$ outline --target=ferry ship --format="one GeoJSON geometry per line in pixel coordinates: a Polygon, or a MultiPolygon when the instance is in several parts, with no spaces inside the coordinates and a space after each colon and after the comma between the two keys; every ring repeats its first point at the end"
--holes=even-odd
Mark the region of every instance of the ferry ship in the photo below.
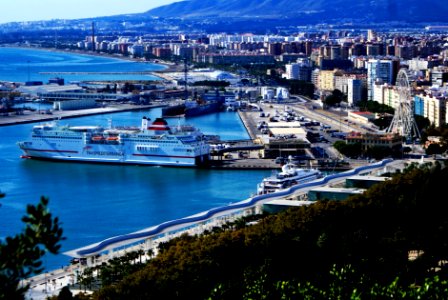
{"type": "Polygon", "coordinates": [[[204,134],[195,127],[187,125],[169,126],[164,118],[156,118],[151,124],[149,118],[143,117],[140,127],[113,127],[110,123],[107,129],[100,126],[61,126],[54,122],[46,124],[37,125],[33,127],[29,140],[17,143],[24,153],[23,158],[27,158],[66,161],[73,161],[126,164],[195,167],[208,163],[210,156],[210,147],[204,134]]]}
{"type": "Polygon", "coordinates": [[[264,178],[257,188],[257,192],[259,195],[273,193],[280,190],[288,188],[292,186],[300,184],[314,180],[322,177],[324,175],[319,170],[310,168],[297,168],[293,163],[289,162],[282,166],[282,170],[276,174],[268,177],[264,178]]]}

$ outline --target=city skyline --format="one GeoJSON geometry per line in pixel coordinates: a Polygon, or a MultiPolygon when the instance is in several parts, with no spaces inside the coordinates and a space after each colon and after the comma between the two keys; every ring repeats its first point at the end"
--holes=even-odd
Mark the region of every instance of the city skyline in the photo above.
{"type": "Polygon", "coordinates": [[[17,0],[2,3],[2,9],[0,12],[0,23],[34,21],[57,19],[76,19],[108,16],[124,14],[141,13],[156,7],[180,1],[178,0],[135,0],[130,2],[121,0],[49,0],[32,1],[26,0],[17,0]]]}

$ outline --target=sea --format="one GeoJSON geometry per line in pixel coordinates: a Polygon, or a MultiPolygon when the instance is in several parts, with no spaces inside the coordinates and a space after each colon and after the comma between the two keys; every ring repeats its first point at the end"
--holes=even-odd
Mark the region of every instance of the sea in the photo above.
{"type": "MultiPolygon", "coordinates": [[[[45,270],[50,271],[68,265],[70,260],[63,252],[98,242],[107,238],[136,231],[156,225],[169,220],[185,217],[213,208],[223,206],[246,199],[256,192],[256,186],[265,177],[271,174],[272,170],[224,170],[146,166],[116,165],[55,162],[20,159],[21,152],[16,143],[27,138],[34,124],[24,124],[0,127],[0,191],[7,195],[0,202],[0,239],[17,234],[25,227],[20,218],[25,215],[27,204],[37,204],[41,196],[49,197],[49,209],[61,222],[65,239],[62,243],[61,253],[57,255],[46,254],[43,260],[45,270]]],[[[78,70],[88,70],[90,63],[86,63],[83,68],[80,62],[94,60],[97,70],[109,70],[112,65],[118,65],[127,70],[140,69],[139,64],[113,59],[90,57],[82,55],[23,49],[10,49],[2,48],[0,52],[0,78],[12,81],[21,81],[29,75],[25,64],[18,68],[19,61],[32,55],[35,61],[45,61],[46,70],[69,70],[74,61],[78,70]],[[10,61],[3,57],[5,52],[10,54],[10,61]],[[9,68],[14,69],[13,73],[4,72],[9,68]]],[[[189,123],[207,134],[220,135],[222,140],[234,140],[250,138],[236,112],[222,112],[185,119],[181,118],[171,118],[166,120],[172,125],[189,123]]],[[[110,121],[115,125],[139,126],[143,115],[153,119],[161,116],[161,107],[148,110],[116,113],[58,120],[61,125],[98,125],[107,126],[110,121]]],[[[38,80],[38,71],[32,74],[34,80],[38,80]]],[[[76,80],[90,80],[79,76],[76,80]]]]}
{"type": "Polygon", "coordinates": [[[128,80],[154,80],[159,79],[154,75],[125,74],[131,72],[148,72],[166,69],[166,66],[145,62],[138,62],[115,58],[84,54],[75,54],[68,52],[56,52],[45,50],[39,50],[28,48],[16,48],[0,47],[0,81],[18,82],[37,81],[41,81],[47,84],[49,79],[57,77],[63,77],[66,83],[84,81],[128,80]],[[120,72],[124,74],[115,74],[120,72]]]}

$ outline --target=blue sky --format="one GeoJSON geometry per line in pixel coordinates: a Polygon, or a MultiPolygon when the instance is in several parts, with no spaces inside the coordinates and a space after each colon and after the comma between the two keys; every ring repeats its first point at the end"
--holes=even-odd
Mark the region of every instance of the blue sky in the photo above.
{"type": "Polygon", "coordinates": [[[143,12],[155,7],[179,1],[180,0],[1,0],[0,19],[0,23],[19,21],[30,21],[56,19],[72,19],[114,15],[118,14],[135,13],[143,12]]]}

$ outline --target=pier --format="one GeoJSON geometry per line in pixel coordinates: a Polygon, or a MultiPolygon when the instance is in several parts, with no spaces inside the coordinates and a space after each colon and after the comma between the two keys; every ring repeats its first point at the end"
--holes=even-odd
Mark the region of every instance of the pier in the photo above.
{"type": "Polygon", "coordinates": [[[22,114],[12,114],[4,116],[0,116],[0,126],[4,126],[21,124],[38,122],[51,121],[61,119],[73,118],[91,115],[114,113],[137,110],[149,109],[153,108],[167,106],[161,103],[160,104],[144,105],[122,104],[113,105],[109,105],[105,107],[77,110],[58,111],[54,111],[50,114],[38,112],[26,112],[22,114]]]}
{"type": "MultiPolygon", "coordinates": [[[[88,267],[94,267],[131,251],[142,250],[147,254],[150,249],[156,256],[159,244],[170,240],[183,234],[198,235],[213,228],[236,220],[241,217],[261,213],[264,204],[276,200],[290,200],[292,205],[295,201],[289,199],[299,199],[311,189],[320,186],[340,183],[350,176],[371,174],[376,175],[403,169],[406,161],[387,159],[382,161],[340,173],[329,175],[323,178],[310,182],[294,186],[274,193],[254,196],[239,202],[216,208],[187,217],[170,221],[135,232],[110,238],[97,243],[69,251],[64,254],[81,260],[85,263],[79,263],[50,272],[29,278],[23,281],[24,284],[29,284],[31,288],[27,296],[34,299],[44,299],[50,295],[56,295],[63,286],[76,284],[79,275],[88,267]]],[[[146,255],[142,259],[147,260],[152,258],[146,255]]],[[[302,201],[305,206],[311,203],[302,201]]]]}

